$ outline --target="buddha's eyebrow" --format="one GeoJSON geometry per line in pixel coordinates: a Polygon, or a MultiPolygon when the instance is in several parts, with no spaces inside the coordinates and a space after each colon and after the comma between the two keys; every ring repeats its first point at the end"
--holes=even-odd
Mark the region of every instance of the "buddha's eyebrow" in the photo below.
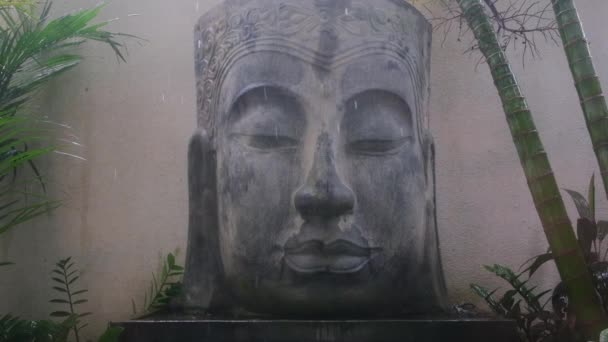
{"type": "Polygon", "coordinates": [[[402,95],[390,89],[386,89],[380,87],[376,88],[372,88],[366,89],[349,96],[348,98],[344,100],[341,104],[344,108],[348,110],[353,108],[348,108],[346,105],[352,103],[356,108],[358,105],[358,100],[364,97],[369,96],[387,96],[393,97],[401,101],[407,107],[408,111],[410,110],[408,102],[402,95]]]}

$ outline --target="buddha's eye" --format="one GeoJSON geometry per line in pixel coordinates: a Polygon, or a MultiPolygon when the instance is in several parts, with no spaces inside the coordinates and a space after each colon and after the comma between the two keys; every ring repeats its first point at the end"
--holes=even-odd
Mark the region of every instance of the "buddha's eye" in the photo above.
{"type": "Polygon", "coordinates": [[[412,141],[411,137],[403,137],[405,138],[393,139],[365,139],[353,141],[346,145],[347,151],[351,153],[366,155],[386,155],[398,153],[400,148],[412,141]]]}
{"type": "Polygon", "coordinates": [[[244,145],[251,148],[261,150],[289,150],[297,148],[298,144],[297,140],[287,136],[277,135],[269,135],[255,134],[251,135],[247,134],[236,134],[235,137],[244,145]]]}

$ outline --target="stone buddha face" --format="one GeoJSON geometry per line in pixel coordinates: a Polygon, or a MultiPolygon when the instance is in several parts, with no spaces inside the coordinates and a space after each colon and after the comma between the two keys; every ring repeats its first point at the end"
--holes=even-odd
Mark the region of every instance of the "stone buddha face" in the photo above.
{"type": "Polygon", "coordinates": [[[209,18],[203,18],[196,36],[205,38],[201,44],[218,44],[218,33],[237,39],[220,50],[216,47],[198,55],[200,129],[193,138],[190,151],[191,223],[186,279],[186,306],[206,309],[237,307],[260,314],[349,316],[427,313],[442,309],[444,290],[435,223],[432,143],[424,124],[427,90],[429,28],[423,18],[409,6],[388,0],[371,0],[372,8],[351,1],[277,1],[265,0],[224,4],[219,16],[227,19],[204,31],[209,18]],[[342,25],[363,29],[384,20],[386,35],[349,35],[341,31],[342,25]],[[287,32],[299,19],[309,31],[287,32]],[[387,38],[401,32],[405,37],[394,42],[387,38]],[[383,11],[402,15],[382,17],[383,11]],[[404,30],[394,25],[400,19],[404,30]]]}

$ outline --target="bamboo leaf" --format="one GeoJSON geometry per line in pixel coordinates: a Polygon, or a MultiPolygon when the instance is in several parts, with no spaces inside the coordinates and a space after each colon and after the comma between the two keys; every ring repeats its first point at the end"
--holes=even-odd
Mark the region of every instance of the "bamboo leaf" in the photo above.
{"type": "Polygon", "coordinates": [[[88,302],[88,300],[86,299],[79,299],[81,300],[77,300],[72,303],[75,305],[82,304],[88,302]]]}
{"type": "Polygon", "coordinates": [[[71,313],[70,312],[62,311],[55,311],[50,314],[51,317],[67,317],[71,315],[71,313]]]}

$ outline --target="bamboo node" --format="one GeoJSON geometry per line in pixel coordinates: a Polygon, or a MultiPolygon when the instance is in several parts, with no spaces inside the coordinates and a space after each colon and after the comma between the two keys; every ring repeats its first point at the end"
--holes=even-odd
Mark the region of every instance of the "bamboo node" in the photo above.
{"type": "Polygon", "coordinates": [[[529,109],[527,108],[523,108],[525,109],[519,109],[515,111],[506,113],[508,118],[509,118],[515,115],[525,112],[529,112],[529,109]]]}
{"type": "Polygon", "coordinates": [[[572,45],[577,44],[575,43],[585,42],[583,43],[587,44],[587,41],[585,37],[579,37],[575,39],[565,43],[564,46],[565,50],[566,49],[572,45]]]}
{"type": "Polygon", "coordinates": [[[576,254],[578,250],[577,248],[570,248],[572,249],[567,249],[563,251],[564,252],[558,254],[554,254],[554,258],[556,259],[561,258],[572,255],[576,254]]]}
{"type": "MultiPolygon", "coordinates": [[[[570,8],[561,11],[557,13],[556,13],[555,17],[558,18],[565,13],[576,10],[576,8],[570,8]]],[[[556,4],[558,0],[552,0],[553,5],[555,5],[556,4]]]]}
{"type": "Polygon", "coordinates": [[[603,94],[602,93],[598,93],[600,94],[595,95],[585,98],[581,101],[581,104],[586,104],[586,103],[594,100],[599,98],[603,98],[603,94]]]}
{"type": "Polygon", "coordinates": [[[575,82],[575,86],[578,86],[578,84],[589,81],[590,80],[599,80],[599,78],[597,75],[593,74],[592,75],[588,75],[584,77],[580,78],[575,82]]]}
{"type": "Polygon", "coordinates": [[[537,208],[540,208],[553,202],[557,201],[561,202],[561,197],[558,193],[558,195],[553,196],[543,200],[537,203],[535,203],[537,208]]]}
{"type": "Polygon", "coordinates": [[[594,150],[596,153],[600,150],[604,148],[608,147],[608,140],[606,140],[604,141],[596,142],[594,145],[594,150]]]}
{"type": "Polygon", "coordinates": [[[581,62],[585,60],[590,60],[592,59],[591,55],[587,55],[587,56],[582,57],[575,60],[569,63],[569,65],[571,68],[576,65],[576,64],[581,62]]]}
{"type": "Polygon", "coordinates": [[[554,175],[555,174],[551,171],[549,171],[544,174],[531,178],[528,183],[531,184],[535,183],[543,179],[554,175]]]}
{"type": "MultiPolygon", "coordinates": [[[[604,120],[608,119],[608,115],[606,115],[601,117],[600,117],[593,120],[589,121],[589,125],[592,125],[604,120]]],[[[608,114],[608,113],[604,113],[604,114],[608,114]]]]}

